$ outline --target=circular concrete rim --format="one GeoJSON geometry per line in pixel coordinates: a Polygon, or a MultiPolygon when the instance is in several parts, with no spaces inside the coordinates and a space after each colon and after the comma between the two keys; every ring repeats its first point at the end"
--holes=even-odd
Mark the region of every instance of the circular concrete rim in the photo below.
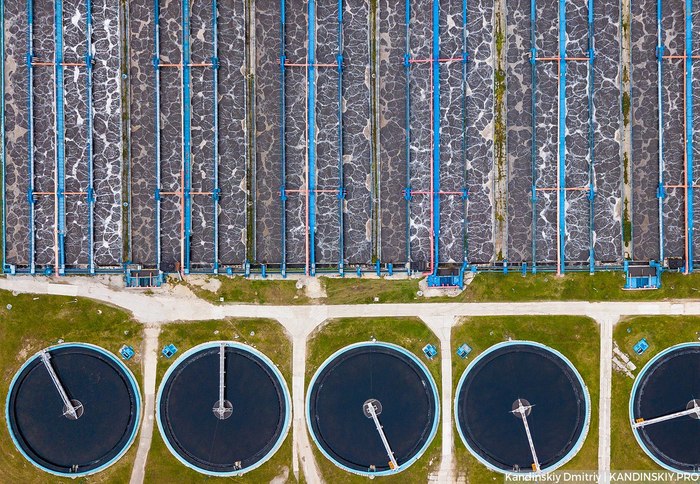
{"type": "Polygon", "coordinates": [[[88,343],[82,343],[72,342],[70,343],[62,343],[43,348],[47,351],[63,348],[78,347],[91,349],[104,355],[113,361],[124,372],[134,392],[135,398],[137,416],[132,433],[123,449],[108,462],[99,467],[85,472],[69,473],[62,473],[45,467],[35,461],[25,453],[19,444],[10,425],[9,407],[11,394],[14,387],[19,376],[35,359],[40,357],[40,352],[36,353],[26,361],[15,374],[10,384],[6,398],[5,413],[6,422],[9,433],[15,446],[23,456],[36,467],[50,474],[62,477],[67,477],[72,478],[89,476],[101,472],[117,462],[129,449],[133,443],[141,425],[142,419],[141,396],[138,383],[130,369],[112,353],[102,347],[88,343]]]}
{"type": "Polygon", "coordinates": [[[291,424],[291,400],[286,381],[280,371],[272,360],[264,354],[251,346],[233,341],[222,341],[205,342],[191,348],[178,357],[168,369],[161,380],[155,401],[157,425],[161,436],[171,454],[182,464],[196,472],[210,476],[221,477],[231,477],[240,476],[259,467],[270,459],[279,449],[286,438],[291,424]],[[160,403],[165,384],[174,370],[190,356],[203,350],[218,346],[222,343],[230,347],[250,353],[258,357],[272,369],[274,375],[279,382],[284,396],[285,408],[285,415],[281,433],[275,444],[266,455],[252,465],[232,472],[215,472],[203,469],[183,459],[172,446],[165,434],[161,421],[160,403]]]}
{"type": "Polygon", "coordinates": [[[628,406],[630,425],[635,439],[647,456],[651,458],[654,462],[664,469],[681,475],[694,476],[700,475],[700,471],[696,472],[691,472],[679,470],[663,462],[652,453],[644,443],[639,434],[638,430],[631,425],[634,420],[634,411],[633,406],[639,383],[647,371],[651,368],[653,364],[664,356],[680,349],[688,347],[695,347],[700,348],[700,343],[689,342],[675,345],[667,348],[656,355],[646,363],[635,379],[632,390],[630,394],[629,407],[628,406]]]}
{"type": "Polygon", "coordinates": [[[539,474],[541,475],[551,473],[571,460],[580,450],[589,432],[591,416],[591,403],[589,391],[579,372],[569,359],[556,349],[537,342],[524,340],[513,340],[499,343],[490,347],[477,356],[467,367],[461,376],[455,392],[453,411],[456,428],[461,440],[468,450],[478,461],[489,469],[496,472],[510,476],[516,476],[533,475],[533,472],[519,473],[499,468],[484,459],[470,446],[461,429],[458,410],[459,398],[466,377],[476,364],[489,354],[503,347],[519,345],[533,346],[549,352],[561,358],[571,369],[581,385],[583,390],[586,413],[584,427],[576,443],[568,453],[554,465],[539,474]]]}
{"type": "Polygon", "coordinates": [[[328,357],[315,372],[307,388],[305,410],[307,427],[316,446],[325,457],[338,467],[348,472],[365,477],[396,475],[401,473],[421,458],[436,435],[440,416],[440,396],[435,382],[426,365],[411,352],[401,346],[391,343],[376,341],[355,343],[341,348],[328,357]],[[361,471],[348,467],[334,459],[319,443],[312,427],[310,412],[311,390],[317,379],[328,364],[345,352],[358,348],[371,346],[378,346],[395,350],[409,357],[421,370],[430,384],[434,398],[435,412],[431,431],[422,448],[410,459],[401,465],[398,473],[391,469],[375,472],[361,471]]]}

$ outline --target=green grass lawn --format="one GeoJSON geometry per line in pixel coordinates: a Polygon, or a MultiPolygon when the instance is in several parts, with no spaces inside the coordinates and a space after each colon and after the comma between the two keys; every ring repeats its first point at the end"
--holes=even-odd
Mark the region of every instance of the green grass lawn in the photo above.
{"type": "MultiPolygon", "coordinates": [[[[291,393],[291,342],[284,328],[275,321],[262,319],[229,319],[225,320],[167,324],[162,327],[159,342],[160,347],[172,343],[178,348],[178,353],[170,360],[159,355],[157,371],[157,386],[158,388],[166,371],[176,358],[189,349],[201,343],[219,340],[230,340],[251,345],[269,357],[276,365],[284,377],[291,393]]],[[[168,450],[155,424],[153,438],[147,462],[145,479],[146,483],[194,483],[224,479],[208,477],[184,466],[168,450]]],[[[241,477],[227,478],[238,482],[253,483],[268,482],[274,478],[287,476],[286,482],[297,482],[292,472],[292,427],[279,450],[263,465],[241,477]]]]}
{"type": "MultiPolygon", "coordinates": [[[[459,347],[463,342],[468,344],[474,349],[467,359],[462,359],[452,352],[453,387],[456,397],[456,389],[458,382],[469,363],[479,354],[491,346],[509,339],[535,341],[556,349],[568,358],[578,370],[587,385],[591,400],[591,419],[588,435],[580,451],[563,469],[570,470],[593,470],[598,468],[598,422],[600,337],[599,328],[595,321],[584,317],[550,316],[519,316],[515,317],[493,317],[465,318],[452,329],[452,349],[459,347]]],[[[465,478],[469,483],[502,482],[503,477],[489,470],[481,464],[469,453],[455,428],[455,458],[458,478],[465,478]]]]}
{"type": "MultiPolygon", "coordinates": [[[[122,344],[131,344],[136,351],[136,356],[126,363],[142,387],[141,351],[142,329],[125,311],[85,299],[42,295],[22,295],[14,296],[9,292],[0,290],[0,369],[3,378],[0,387],[0,399],[4,406],[11,379],[25,361],[40,349],[57,343],[59,339],[69,342],[83,342],[99,345],[116,355],[122,344]],[[11,310],[6,309],[8,304],[12,305],[11,310]]],[[[4,409],[2,415],[3,422],[0,426],[0,467],[2,471],[2,482],[30,483],[83,482],[97,483],[104,482],[128,482],[132,469],[139,436],[127,453],[115,464],[105,471],[89,477],[77,479],[62,479],[40,471],[27,461],[16,449],[9,436],[4,409]]]]}
{"type": "Polygon", "coordinates": [[[327,298],[324,302],[328,304],[362,304],[373,303],[375,297],[379,298],[379,303],[400,303],[425,301],[416,295],[419,290],[417,279],[400,279],[394,280],[378,279],[356,278],[351,277],[345,278],[334,278],[322,277],[321,281],[327,294],[327,298]]]}
{"type": "MultiPolygon", "coordinates": [[[[348,345],[363,341],[368,341],[374,337],[379,341],[397,344],[412,352],[426,364],[439,390],[441,387],[439,358],[428,362],[422,353],[422,347],[429,342],[439,348],[439,340],[425,324],[416,318],[347,318],[328,321],[326,325],[319,327],[310,337],[307,343],[306,385],[308,385],[312,376],[324,361],[336,351],[348,345]]],[[[439,429],[424,455],[410,467],[396,475],[378,478],[381,482],[410,483],[426,483],[429,473],[436,472],[439,467],[441,454],[441,429],[439,429]]],[[[322,455],[317,448],[313,446],[316,460],[326,482],[335,484],[346,483],[367,482],[368,478],[358,476],[340,469],[322,455]]]]}
{"type": "Polygon", "coordinates": [[[579,301],[637,301],[675,299],[700,299],[700,274],[685,275],[678,273],[663,273],[662,278],[662,289],[647,291],[628,291],[622,290],[625,281],[623,272],[598,272],[593,275],[586,273],[570,273],[560,276],[550,273],[528,274],[525,278],[518,272],[512,272],[507,275],[500,273],[479,273],[460,295],[454,298],[444,297],[431,298],[417,297],[419,289],[418,280],[395,280],[322,278],[329,298],[324,302],[328,304],[357,304],[374,302],[374,296],[379,297],[379,303],[436,302],[507,302],[572,300],[579,301]]]}
{"type": "MultiPolygon", "coordinates": [[[[623,352],[629,355],[637,370],[633,373],[637,376],[645,364],[654,356],[668,347],[685,342],[697,341],[700,336],[700,317],[659,316],[652,317],[634,317],[623,320],[615,326],[613,338],[623,352]],[[650,345],[645,354],[637,355],[631,348],[642,338],[646,338],[650,345]]],[[[659,466],[648,457],[637,443],[631,429],[629,415],[629,401],[634,380],[617,371],[613,371],[611,414],[611,470],[660,470],[659,466]]]]}
{"type": "Polygon", "coordinates": [[[592,275],[585,273],[568,273],[561,277],[551,273],[528,274],[525,278],[517,270],[506,275],[499,273],[479,273],[460,295],[452,298],[448,297],[425,298],[417,295],[420,282],[416,279],[400,279],[392,280],[348,277],[344,278],[321,277],[321,282],[327,294],[326,298],[312,299],[307,298],[303,289],[297,290],[293,280],[249,280],[239,277],[218,276],[223,286],[216,292],[208,291],[193,285],[189,286],[199,297],[220,305],[220,297],[224,298],[223,303],[290,304],[345,304],[435,302],[509,302],[570,300],[575,301],[649,301],[676,299],[700,299],[700,274],[662,273],[662,289],[647,291],[623,291],[624,276],[622,272],[599,271],[592,275]]]}
{"type": "Polygon", "coordinates": [[[246,279],[240,276],[233,277],[221,276],[210,276],[219,280],[222,285],[215,293],[192,284],[187,285],[198,297],[216,304],[237,303],[286,305],[299,304],[308,304],[309,300],[305,294],[304,289],[296,289],[296,280],[274,280],[246,279]]]}

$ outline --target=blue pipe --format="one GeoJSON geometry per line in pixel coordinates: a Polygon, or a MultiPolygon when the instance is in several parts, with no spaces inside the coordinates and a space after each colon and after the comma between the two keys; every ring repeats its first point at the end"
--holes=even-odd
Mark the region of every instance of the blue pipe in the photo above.
{"type": "Polygon", "coordinates": [[[280,0],[281,13],[280,18],[280,106],[281,113],[280,122],[280,142],[281,164],[281,185],[280,190],[281,212],[281,272],[283,277],[286,277],[286,202],[287,198],[286,191],[286,94],[285,82],[286,84],[286,73],[285,69],[286,57],[285,53],[286,49],[286,21],[285,0],[280,0]]]}
{"type": "Polygon", "coordinates": [[[404,68],[406,80],[405,85],[405,101],[404,105],[405,117],[405,147],[406,169],[405,174],[406,178],[404,198],[406,202],[405,223],[406,253],[406,262],[408,263],[410,272],[411,257],[410,226],[411,178],[411,141],[410,118],[411,113],[410,92],[410,74],[411,70],[410,57],[410,18],[411,14],[410,5],[410,0],[405,0],[405,39],[404,68]]]}
{"type": "Polygon", "coordinates": [[[308,0],[308,64],[307,68],[308,88],[308,180],[308,197],[309,225],[308,229],[309,259],[309,275],[315,275],[315,243],[316,201],[316,129],[315,122],[316,84],[315,78],[316,74],[315,62],[316,64],[316,41],[315,36],[316,16],[315,18],[316,10],[315,0],[308,0]]]}
{"type": "Polygon", "coordinates": [[[537,79],[536,66],[536,0],[530,0],[530,36],[531,56],[530,60],[531,64],[531,109],[532,113],[531,120],[531,174],[532,182],[531,193],[532,215],[531,249],[532,259],[532,273],[537,273],[537,255],[536,251],[537,229],[537,194],[536,190],[538,177],[536,161],[537,157],[537,128],[536,119],[537,87],[536,83],[537,79]]]}
{"type": "Polygon", "coordinates": [[[595,135],[593,113],[593,102],[595,75],[594,68],[594,0],[588,0],[588,55],[589,59],[588,76],[588,127],[589,155],[589,190],[588,194],[589,204],[589,272],[594,274],[595,270],[594,224],[595,204],[595,188],[594,179],[595,175],[594,166],[595,158],[594,145],[595,135]]]}
{"type": "Polygon", "coordinates": [[[433,227],[433,240],[434,260],[433,275],[437,275],[439,262],[440,211],[440,110],[440,80],[439,76],[440,72],[439,65],[440,40],[439,29],[439,0],[433,0],[432,11],[433,34],[432,47],[433,61],[431,66],[433,77],[433,176],[433,227]]]}
{"type": "Polygon", "coordinates": [[[344,178],[344,166],[343,162],[344,148],[343,132],[344,130],[342,108],[343,74],[344,33],[343,24],[343,16],[344,0],[338,0],[338,51],[336,59],[337,63],[338,83],[338,110],[337,114],[338,118],[338,178],[339,182],[337,200],[338,198],[339,236],[339,273],[342,277],[344,273],[344,224],[343,209],[345,197],[344,178]]]}
{"type": "Polygon", "coordinates": [[[559,252],[559,272],[565,273],[565,264],[566,220],[565,214],[566,200],[566,117],[566,81],[567,67],[566,56],[567,52],[566,47],[566,0],[559,0],[559,54],[560,58],[559,65],[559,122],[558,130],[559,140],[558,161],[559,165],[558,216],[559,242],[558,250],[559,252]]]}
{"type": "Polygon", "coordinates": [[[59,276],[63,274],[65,269],[65,237],[66,233],[65,218],[65,146],[64,83],[63,48],[63,5],[62,0],[55,0],[54,24],[55,34],[55,78],[56,100],[56,174],[57,180],[56,195],[58,226],[58,258],[57,262],[59,276]]]}
{"type": "Polygon", "coordinates": [[[86,111],[87,151],[88,173],[88,195],[87,199],[88,205],[88,267],[90,274],[95,274],[94,241],[94,208],[95,204],[94,187],[93,132],[93,120],[92,115],[93,107],[92,103],[93,91],[93,82],[92,78],[93,70],[92,41],[92,0],[85,0],[86,16],[86,52],[85,56],[86,72],[86,101],[87,107],[86,111]]]}
{"type": "Polygon", "coordinates": [[[219,222],[218,209],[220,196],[218,164],[219,155],[218,146],[219,141],[218,106],[218,42],[217,0],[212,0],[212,45],[213,89],[212,99],[213,103],[213,191],[212,197],[213,201],[213,269],[216,275],[219,271],[219,222]]]}
{"type": "Polygon", "coordinates": [[[659,260],[663,262],[665,257],[664,252],[664,245],[663,200],[666,195],[665,191],[664,168],[664,140],[663,117],[663,99],[662,95],[663,73],[662,61],[665,48],[662,43],[662,0],[657,0],[657,47],[656,51],[657,63],[657,75],[658,119],[659,140],[658,159],[658,185],[657,190],[658,206],[659,228],[659,260]]]}
{"type": "Polygon", "coordinates": [[[686,142],[687,164],[686,178],[687,192],[686,206],[687,218],[687,244],[686,265],[688,273],[693,271],[694,250],[693,245],[694,239],[693,235],[694,231],[694,154],[693,131],[694,126],[693,119],[693,64],[691,56],[693,47],[692,42],[692,24],[693,0],[685,0],[685,48],[686,56],[685,60],[686,66],[685,100],[686,106],[686,142]]]}
{"type": "Polygon", "coordinates": [[[191,84],[191,78],[190,25],[190,0],[182,1],[182,61],[183,67],[182,84],[183,122],[182,126],[183,134],[183,159],[184,181],[183,193],[184,205],[184,254],[183,269],[185,274],[189,274],[190,268],[190,243],[192,222],[191,217],[192,210],[191,195],[191,84]]]}
{"type": "MultiPolygon", "coordinates": [[[[36,248],[35,236],[36,228],[34,204],[34,190],[35,186],[34,179],[34,133],[33,90],[33,68],[32,64],[33,56],[33,0],[27,0],[26,8],[27,10],[27,52],[26,56],[28,93],[28,156],[27,160],[28,174],[28,191],[27,195],[28,205],[29,227],[29,260],[30,274],[34,275],[36,272],[36,248]]],[[[3,143],[3,149],[5,149],[5,143],[3,143]]],[[[2,206],[4,211],[5,204],[2,206]]]]}
{"type": "Polygon", "coordinates": [[[160,198],[161,182],[161,160],[160,137],[161,128],[160,117],[160,72],[159,68],[160,60],[160,31],[159,27],[160,13],[160,9],[159,0],[154,0],[154,53],[153,62],[154,68],[155,114],[154,118],[155,148],[155,188],[154,192],[155,210],[155,261],[156,267],[159,271],[161,267],[161,202],[160,198]]]}

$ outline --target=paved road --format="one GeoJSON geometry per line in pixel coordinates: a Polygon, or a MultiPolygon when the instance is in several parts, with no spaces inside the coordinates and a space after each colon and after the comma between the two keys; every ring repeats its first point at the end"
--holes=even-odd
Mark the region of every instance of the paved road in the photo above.
{"type": "MultiPolygon", "coordinates": [[[[330,318],[347,317],[411,316],[421,318],[439,338],[443,349],[442,370],[443,451],[437,482],[453,483],[454,475],[452,425],[452,383],[449,345],[450,330],[460,316],[539,315],[576,315],[592,317],[601,325],[601,365],[599,448],[599,471],[610,471],[610,419],[612,332],[614,324],[624,315],[700,315],[700,301],[622,302],[451,303],[281,306],[237,305],[216,306],[200,299],[174,294],[147,295],[97,283],[95,279],[80,277],[61,279],[61,285],[45,278],[18,277],[0,278],[0,288],[17,292],[87,297],[121,307],[133,313],[135,318],[152,328],[171,321],[218,319],[229,317],[262,317],[277,319],[292,336],[294,345],[292,394],[294,415],[293,422],[294,455],[293,472],[298,476],[300,467],[308,482],[318,482],[318,471],[304,423],[304,381],[306,357],[306,339],[314,329],[330,318]]],[[[144,461],[153,429],[152,420],[153,410],[152,405],[146,411],[148,416],[142,429],[138,452],[131,484],[142,483],[144,461]]],[[[144,391],[147,408],[155,391],[155,380],[147,371],[144,391]]]]}

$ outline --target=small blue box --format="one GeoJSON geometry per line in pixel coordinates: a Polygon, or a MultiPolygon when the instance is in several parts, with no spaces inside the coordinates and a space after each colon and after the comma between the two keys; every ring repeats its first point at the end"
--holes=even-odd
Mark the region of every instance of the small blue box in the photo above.
{"type": "Polygon", "coordinates": [[[460,358],[465,359],[467,358],[470,353],[471,353],[472,349],[468,344],[464,343],[457,349],[456,353],[460,358]]]}
{"type": "Polygon", "coordinates": [[[163,348],[162,353],[166,358],[170,358],[177,352],[177,348],[173,344],[169,344],[163,348]]]}
{"type": "Polygon", "coordinates": [[[431,344],[427,344],[422,350],[426,357],[430,360],[432,360],[438,353],[437,349],[431,344]]]}
{"type": "Polygon", "coordinates": [[[645,338],[643,338],[636,344],[635,344],[633,348],[636,353],[640,355],[642,354],[648,349],[649,345],[645,338]]]}
{"type": "Polygon", "coordinates": [[[119,352],[123,359],[125,360],[129,360],[134,356],[135,352],[132,346],[123,345],[120,349],[119,352]]]}

